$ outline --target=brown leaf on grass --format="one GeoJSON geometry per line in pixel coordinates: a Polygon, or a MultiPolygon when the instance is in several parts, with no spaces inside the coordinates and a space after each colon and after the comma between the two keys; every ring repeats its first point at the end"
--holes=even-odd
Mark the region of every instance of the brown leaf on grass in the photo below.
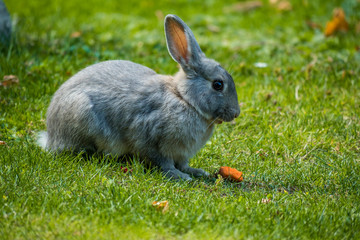
{"type": "Polygon", "coordinates": [[[277,9],[281,11],[288,11],[292,10],[292,6],[290,2],[288,1],[280,1],[277,5],[277,9]]]}
{"type": "Polygon", "coordinates": [[[161,209],[162,213],[165,213],[167,210],[168,212],[169,206],[169,205],[168,201],[164,200],[166,201],[154,201],[152,202],[152,206],[156,208],[156,209],[160,211],[161,209]]]}
{"type": "Polygon", "coordinates": [[[327,22],[324,33],[326,37],[333,35],[337,32],[341,31],[342,32],[347,32],[349,28],[348,22],[346,21],[345,17],[345,13],[343,9],[341,8],[335,8],[333,11],[333,18],[331,21],[327,22]]]}
{"type": "Polygon", "coordinates": [[[1,141],[0,139],[0,145],[6,145],[6,142],[5,141],[1,141]]]}
{"type": "MultiPolygon", "coordinates": [[[[267,204],[271,202],[271,199],[267,198],[265,198],[261,200],[262,205],[263,204],[267,204]]],[[[260,203],[260,202],[261,201],[257,202],[260,203]]]]}
{"type": "Polygon", "coordinates": [[[253,10],[257,8],[262,7],[262,5],[263,5],[261,1],[244,1],[246,2],[241,2],[233,4],[234,5],[229,6],[224,9],[225,12],[247,12],[253,10]]]}
{"type": "Polygon", "coordinates": [[[17,76],[13,75],[6,75],[3,77],[3,81],[0,84],[0,86],[7,87],[14,85],[18,85],[19,84],[19,80],[17,76]]]}
{"type": "Polygon", "coordinates": [[[77,31],[73,32],[70,36],[72,38],[78,38],[83,34],[79,31],[77,31]]]}
{"type": "Polygon", "coordinates": [[[271,0],[269,1],[271,5],[275,8],[280,11],[288,11],[292,10],[292,6],[290,2],[287,0],[271,0]]]}

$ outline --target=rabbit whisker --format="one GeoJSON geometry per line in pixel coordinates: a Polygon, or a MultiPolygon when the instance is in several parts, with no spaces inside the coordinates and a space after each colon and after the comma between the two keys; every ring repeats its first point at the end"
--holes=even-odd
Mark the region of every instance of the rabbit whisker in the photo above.
{"type": "Polygon", "coordinates": [[[221,118],[217,117],[208,125],[207,129],[215,123],[213,122],[215,122],[219,119],[221,118]]]}

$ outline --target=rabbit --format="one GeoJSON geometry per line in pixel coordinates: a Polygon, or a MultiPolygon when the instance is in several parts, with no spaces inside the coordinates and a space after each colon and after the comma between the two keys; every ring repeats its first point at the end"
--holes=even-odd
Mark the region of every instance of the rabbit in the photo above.
{"type": "Polygon", "coordinates": [[[191,30],[178,16],[170,14],[165,17],[165,33],[168,51],[173,59],[180,65],[179,72],[173,76],[161,75],[149,68],[129,61],[121,60],[111,60],[98,63],[85,68],[70,78],[55,93],[47,110],[47,132],[43,132],[39,140],[41,145],[49,151],[56,152],[67,150],[74,151],[93,151],[118,156],[128,154],[135,154],[149,163],[161,169],[166,177],[177,179],[190,180],[194,177],[209,176],[205,170],[189,167],[189,159],[197,153],[205,144],[212,134],[215,124],[231,121],[241,114],[234,82],[230,74],[215,61],[206,57],[200,48],[191,30]]]}

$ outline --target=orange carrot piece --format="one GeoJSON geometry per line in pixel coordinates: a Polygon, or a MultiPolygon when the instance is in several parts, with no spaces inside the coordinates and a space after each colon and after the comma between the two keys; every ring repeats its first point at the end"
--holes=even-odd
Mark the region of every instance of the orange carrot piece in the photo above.
{"type": "Polygon", "coordinates": [[[219,174],[224,178],[226,178],[234,181],[239,182],[243,181],[243,173],[241,172],[236,169],[225,166],[221,167],[220,166],[219,174]]]}

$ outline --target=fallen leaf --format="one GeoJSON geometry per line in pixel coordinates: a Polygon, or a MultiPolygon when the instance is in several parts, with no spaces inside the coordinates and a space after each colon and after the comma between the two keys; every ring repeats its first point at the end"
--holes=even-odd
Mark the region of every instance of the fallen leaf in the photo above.
{"type": "Polygon", "coordinates": [[[292,6],[290,2],[287,0],[271,0],[269,1],[272,6],[278,10],[283,11],[288,11],[292,10],[292,6]]]}
{"type": "Polygon", "coordinates": [[[288,11],[292,10],[292,6],[290,2],[288,1],[282,1],[277,4],[277,9],[281,11],[288,11]]]}
{"type": "Polygon", "coordinates": [[[0,141],[0,145],[6,145],[6,142],[4,141],[0,141]]]}
{"type": "Polygon", "coordinates": [[[271,202],[271,199],[267,198],[265,198],[261,200],[262,205],[263,204],[267,204],[271,202]]]}
{"type": "Polygon", "coordinates": [[[3,81],[0,84],[0,86],[7,87],[14,85],[18,85],[19,84],[19,80],[17,76],[13,75],[6,75],[3,77],[3,81]]]}
{"type": "Polygon", "coordinates": [[[72,38],[78,38],[83,34],[79,31],[77,31],[73,32],[70,36],[72,38]]]}
{"type": "Polygon", "coordinates": [[[156,209],[160,211],[161,209],[162,213],[164,213],[169,209],[169,205],[168,201],[164,200],[166,201],[154,201],[152,202],[152,206],[156,208],[156,209]]]}
{"type": "Polygon", "coordinates": [[[236,169],[225,166],[224,166],[220,168],[219,173],[222,177],[233,181],[239,182],[243,181],[243,173],[239,171],[236,169]]]}
{"type": "Polygon", "coordinates": [[[345,18],[345,13],[342,8],[335,8],[333,12],[333,18],[331,21],[327,22],[324,33],[326,37],[333,35],[337,32],[341,31],[343,32],[347,32],[349,28],[348,23],[345,18]]]}
{"type": "Polygon", "coordinates": [[[262,5],[263,5],[261,1],[244,1],[246,2],[241,2],[237,3],[225,8],[225,12],[247,12],[253,10],[257,8],[262,7],[262,5]]]}

